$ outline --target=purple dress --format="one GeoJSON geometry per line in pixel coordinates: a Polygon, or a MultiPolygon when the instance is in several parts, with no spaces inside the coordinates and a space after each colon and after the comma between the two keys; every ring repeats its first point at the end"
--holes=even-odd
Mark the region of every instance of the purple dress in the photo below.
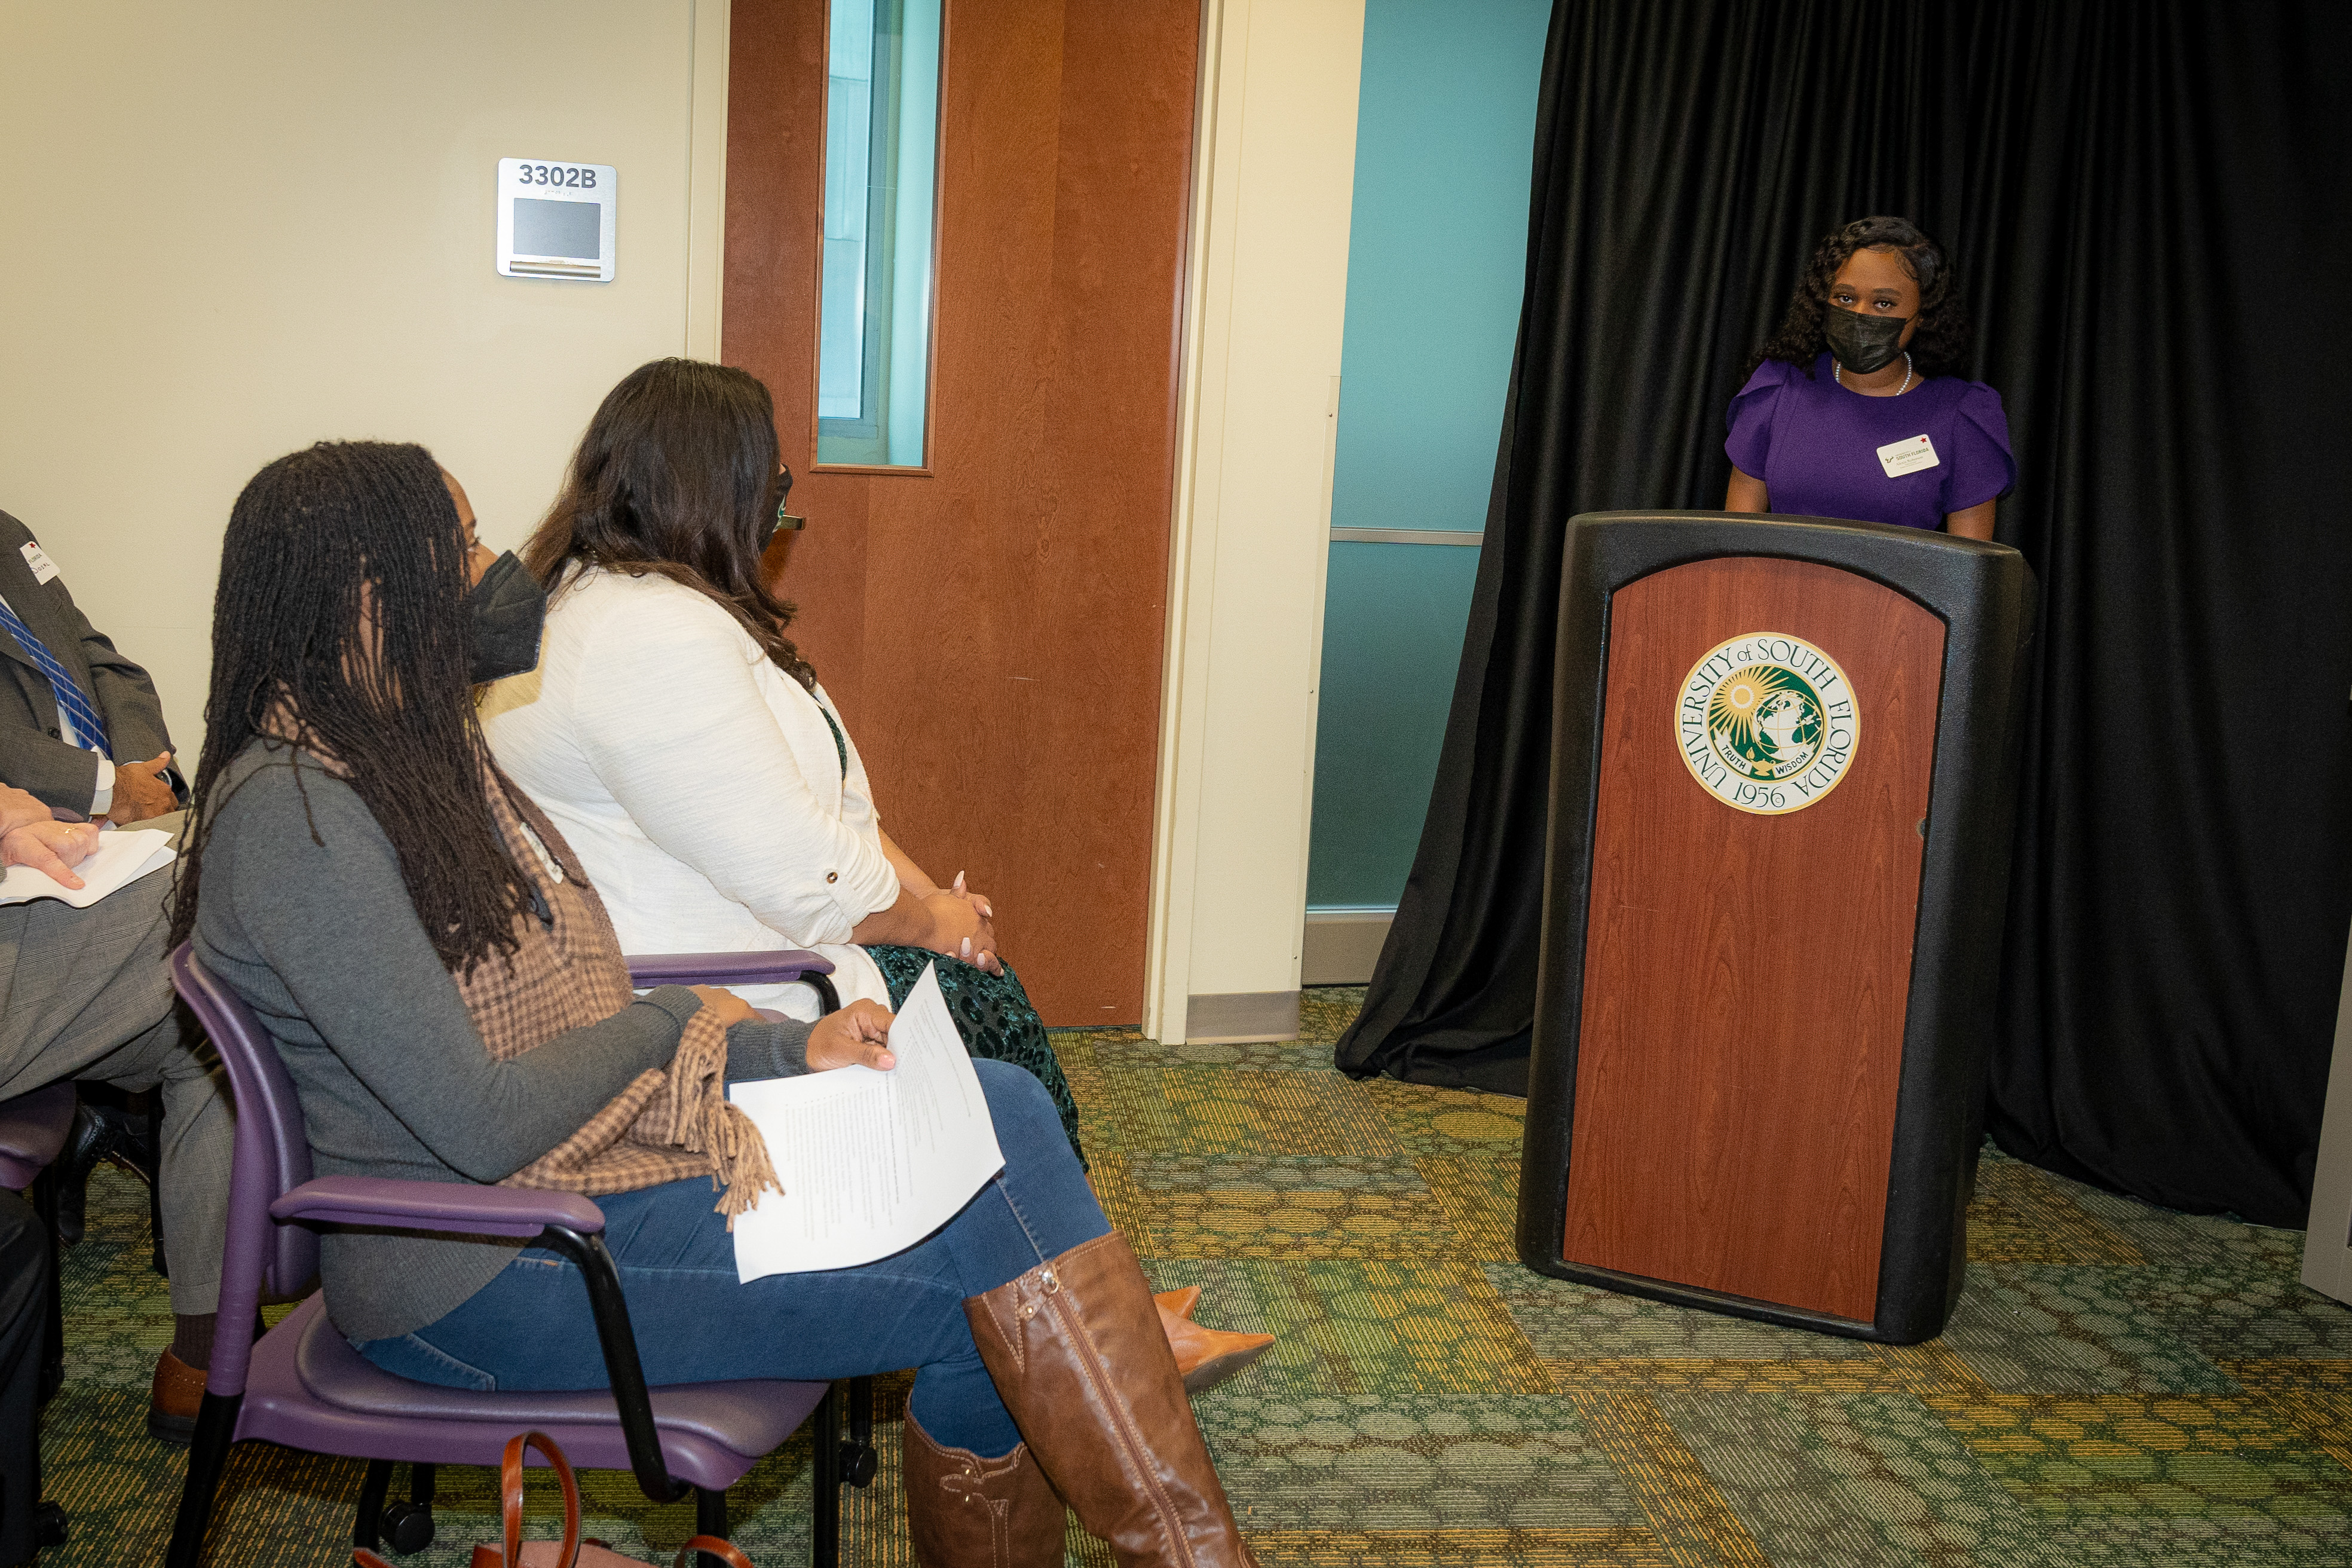
{"type": "Polygon", "coordinates": [[[1831,355],[1822,353],[1811,378],[1787,362],[1767,360],[1736,395],[1727,412],[1727,454],[1739,470],[1765,483],[1772,513],[1865,521],[1931,530],[1941,528],[1945,516],[2008,493],[2017,479],[2004,411],[1998,393],[1986,384],[1953,377],[1932,377],[1899,397],[1875,397],[1847,390],[1832,380],[1831,355]]]}

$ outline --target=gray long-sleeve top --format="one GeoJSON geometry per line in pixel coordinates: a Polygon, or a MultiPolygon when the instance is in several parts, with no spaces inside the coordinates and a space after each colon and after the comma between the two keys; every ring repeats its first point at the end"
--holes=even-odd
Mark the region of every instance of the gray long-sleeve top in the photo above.
{"type": "MultiPolygon", "coordinates": [[[[298,1090],[317,1173],[492,1184],[561,1143],[645,1069],[667,1066],[700,1000],[686,986],[659,986],[604,1021],[571,1031],[509,1061],[493,1058],[413,908],[390,843],[357,793],[307,755],[256,742],[231,763],[215,797],[194,942],[201,962],[244,998],[273,1037],[298,1090]]],[[[322,1238],[321,1274],[331,1320],[355,1342],[401,1335],[433,1322],[489,1283],[522,1243],[334,1230],[322,1238]]],[[[729,1030],[729,1081],[803,1074],[808,1025],[786,1020],[740,1024],[729,1030]]]]}

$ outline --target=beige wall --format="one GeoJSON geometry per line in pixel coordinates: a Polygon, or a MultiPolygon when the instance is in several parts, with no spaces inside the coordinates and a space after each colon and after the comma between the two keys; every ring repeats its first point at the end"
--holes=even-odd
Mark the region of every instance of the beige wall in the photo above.
{"type": "Polygon", "coordinates": [[[198,747],[219,539],[235,493],[263,462],[320,437],[376,437],[424,441],[466,482],[493,545],[517,544],[550,499],[570,447],[604,389],[633,365],[662,353],[716,353],[728,11],[724,0],[214,0],[196,5],[105,0],[0,0],[0,506],[35,529],[95,624],[156,674],[174,737],[192,763],[198,747]],[[503,155],[614,164],[620,186],[616,280],[604,285],[500,279],[493,261],[495,162],[503,155]]]}
{"type": "Polygon", "coordinates": [[[1146,1030],[1160,1040],[1276,1036],[1293,1032],[1299,980],[1322,621],[1364,0],[1210,0],[1205,17],[1179,490],[1173,542],[1146,1030]]]}

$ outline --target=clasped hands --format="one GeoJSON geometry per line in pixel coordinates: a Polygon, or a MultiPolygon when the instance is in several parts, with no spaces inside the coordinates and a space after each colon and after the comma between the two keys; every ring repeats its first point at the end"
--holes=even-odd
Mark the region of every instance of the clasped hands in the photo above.
{"type": "Polygon", "coordinates": [[[67,889],[79,890],[86,884],[70,868],[85,860],[99,846],[100,828],[94,824],[57,821],[48,806],[28,792],[0,784],[0,866],[24,865],[43,872],[67,889]]]}
{"type": "Polygon", "coordinates": [[[964,873],[959,872],[951,888],[925,895],[920,901],[932,925],[933,939],[922,944],[943,955],[956,958],[999,976],[1004,972],[997,956],[991,900],[984,895],[968,889],[964,873]]]}

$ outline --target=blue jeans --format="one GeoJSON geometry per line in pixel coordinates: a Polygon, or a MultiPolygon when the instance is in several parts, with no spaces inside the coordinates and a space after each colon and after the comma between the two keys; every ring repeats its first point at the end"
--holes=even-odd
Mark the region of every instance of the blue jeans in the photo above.
{"type": "MultiPolygon", "coordinates": [[[[974,1060],[1007,1167],[946,1226],[909,1249],[860,1268],[737,1281],[733,1245],[707,1180],[687,1180],[599,1199],[649,1384],[754,1378],[826,1381],[916,1367],[910,1410],[937,1443],[992,1458],[1008,1453],[1021,1439],[981,1360],[961,1304],[1110,1229],[1066,1137],[1054,1101],[1034,1075],[1003,1062],[974,1060]]],[[[492,1282],[438,1321],[409,1334],[359,1343],[361,1353],[392,1373],[428,1384],[489,1390],[570,1390],[607,1386],[584,1284],[573,1265],[543,1249],[526,1248],[492,1282]]]]}

